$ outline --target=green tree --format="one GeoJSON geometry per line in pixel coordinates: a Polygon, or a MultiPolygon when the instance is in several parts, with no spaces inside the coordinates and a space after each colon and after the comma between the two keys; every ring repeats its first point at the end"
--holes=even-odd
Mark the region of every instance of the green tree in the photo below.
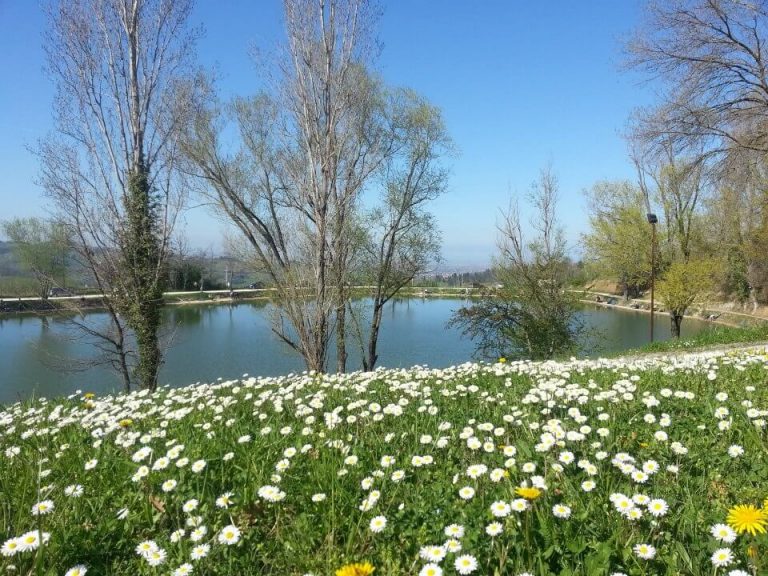
{"type": "Polygon", "coordinates": [[[13,244],[14,253],[22,265],[32,273],[38,285],[38,295],[44,299],[48,298],[51,288],[57,283],[63,288],[66,283],[66,276],[69,256],[71,248],[71,239],[66,227],[59,222],[46,220],[39,218],[19,218],[0,223],[0,229],[13,244]]]}
{"type": "Polygon", "coordinates": [[[688,261],[678,261],[671,264],[658,284],[657,291],[659,300],[669,312],[672,336],[679,339],[681,326],[684,316],[691,306],[702,301],[713,288],[716,266],[712,260],[692,260],[688,261]]]}
{"type": "Polygon", "coordinates": [[[651,229],[646,219],[645,199],[641,189],[626,181],[603,181],[597,183],[587,192],[590,232],[583,236],[584,257],[587,262],[595,264],[598,272],[616,278],[626,297],[635,297],[648,285],[651,269],[651,229]]]}
{"type": "Polygon", "coordinates": [[[557,179],[550,168],[545,168],[532,188],[529,199],[534,211],[531,224],[536,234],[529,242],[524,238],[519,210],[515,204],[505,214],[500,228],[499,255],[494,267],[495,276],[503,287],[497,290],[487,291],[476,303],[458,310],[449,323],[462,329],[465,334],[476,340],[479,352],[486,357],[502,356],[540,359],[573,350],[583,329],[576,316],[578,303],[573,293],[567,290],[570,266],[562,228],[558,224],[556,211],[558,191],[557,179]]]}

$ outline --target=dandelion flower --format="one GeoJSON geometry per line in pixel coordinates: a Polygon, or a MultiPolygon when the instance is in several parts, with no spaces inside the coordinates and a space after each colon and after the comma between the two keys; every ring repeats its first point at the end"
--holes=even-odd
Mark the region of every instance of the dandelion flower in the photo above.
{"type": "Polygon", "coordinates": [[[515,494],[527,500],[534,500],[540,497],[542,493],[540,489],[533,487],[517,487],[515,490],[515,494]]]}
{"type": "Polygon", "coordinates": [[[371,563],[366,562],[364,563],[360,563],[348,564],[335,571],[335,576],[369,576],[376,570],[371,563]]]}
{"type": "Polygon", "coordinates": [[[768,523],[768,517],[764,511],[752,505],[739,505],[730,509],[726,520],[728,525],[738,533],[748,532],[753,536],[758,533],[766,533],[766,526],[768,523]]]}

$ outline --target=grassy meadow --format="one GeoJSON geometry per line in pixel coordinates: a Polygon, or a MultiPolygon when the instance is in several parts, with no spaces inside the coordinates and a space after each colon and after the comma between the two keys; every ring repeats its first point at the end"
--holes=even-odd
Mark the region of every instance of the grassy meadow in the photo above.
{"type": "Polygon", "coordinates": [[[0,408],[0,574],[84,575],[233,574],[317,576],[412,575],[756,575],[768,573],[768,516],[762,505],[768,494],[766,350],[648,358],[469,364],[438,370],[419,368],[338,375],[300,374],[277,378],[252,378],[98,398],[86,392],[64,399],[41,399],[0,408]]]}

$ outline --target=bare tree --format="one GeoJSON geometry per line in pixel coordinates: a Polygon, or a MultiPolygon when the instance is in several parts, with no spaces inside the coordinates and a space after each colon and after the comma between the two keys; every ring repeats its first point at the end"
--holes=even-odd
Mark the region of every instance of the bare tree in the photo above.
{"type": "Polygon", "coordinates": [[[763,2],[748,2],[741,0],[654,0],[647,3],[646,21],[627,45],[629,65],[666,81],[664,101],[655,111],[645,112],[644,132],[653,139],[663,134],[684,146],[690,143],[703,144],[707,154],[721,154],[731,145],[768,153],[768,81],[766,43],[768,39],[768,11],[763,2]]]}
{"type": "Polygon", "coordinates": [[[117,352],[126,389],[134,379],[139,387],[155,389],[162,358],[159,336],[162,296],[172,233],[183,199],[175,178],[179,131],[194,95],[194,83],[187,81],[193,72],[194,42],[197,34],[185,28],[192,7],[191,0],[64,0],[48,5],[49,26],[45,45],[49,69],[58,89],[54,109],[56,132],[40,144],[39,154],[42,164],[41,182],[52,201],[56,215],[68,226],[75,240],[75,253],[103,295],[110,318],[110,331],[93,333],[117,352]],[[135,340],[138,357],[132,368],[124,343],[135,340]]]}
{"type": "MultiPolygon", "coordinates": [[[[389,157],[383,175],[383,192],[379,205],[367,215],[362,258],[363,280],[373,284],[371,320],[367,332],[367,342],[362,351],[363,370],[373,370],[378,358],[377,346],[384,306],[418,274],[422,273],[439,260],[440,238],[432,216],[427,209],[428,203],[446,190],[448,172],[441,164],[441,159],[452,150],[452,144],[446,132],[439,110],[409,89],[396,92],[394,111],[397,141],[392,148],[395,152],[389,157]]],[[[366,330],[360,326],[360,318],[356,316],[357,331],[361,336],[366,330]]]]}
{"type": "Polygon", "coordinates": [[[637,170],[639,186],[643,194],[650,212],[654,204],[663,210],[664,228],[667,234],[667,246],[670,251],[669,258],[680,258],[687,263],[691,258],[698,222],[697,218],[707,194],[711,169],[706,162],[706,155],[699,148],[686,150],[692,156],[685,156],[677,148],[673,139],[662,137],[656,140],[648,141],[637,135],[633,141],[632,158],[637,170]]]}
{"type": "Polygon", "coordinates": [[[346,368],[346,310],[349,297],[349,268],[353,255],[350,245],[351,227],[365,183],[385,160],[391,140],[380,83],[365,69],[376,48],[371,29],[376,17],[375,7],[368,0],[330,1],[285,0],[288,43],[285,57],[278,62],[278,79],[270,94],[238,100],[224,110],[213,100],[191,126],[184,149],[190,161],[189,172],[204,182],[203,191],[247,239],[256,268],[267,273],[278,291],[277,314],[272,327],[277,336],[301,354],[310,370],[325,371],[331,335],[336,331],[338,371],[346,368]],[[236,122],[243,146],[236,154],[227,154],[220,136],[229,119],[236,122]]]}

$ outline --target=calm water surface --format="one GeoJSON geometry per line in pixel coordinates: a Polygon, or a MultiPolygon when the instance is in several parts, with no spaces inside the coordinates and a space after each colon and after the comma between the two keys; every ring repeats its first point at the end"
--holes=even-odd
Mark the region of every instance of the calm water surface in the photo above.
{"type": "MultiPolygon", "coordinates": [[[[234,305],[212,305],[168,307],[164,311],[166,328],[173,332],[173,341],[160,376],[161,384],[179,385],[234,378],[247,374],[269,376],[301,371],[305,368],[299,357],[270,333],[269,305],[261,303],[241,303],[234,305]]],[[[100,392],[119,389],[119,383],[111,373],[102,367],[74,373],[63,368],[74,358],[84,359],[92,351],[85,342],[65,336],[72,331],[69,324],[60,317],[19,316],[0,318],[0,404],[35,395],[49,396],[69,394],[79,389],[100,392]]],[[[443,367],[472,360],[473,342],[461,337],[458,331],[445,326],[452,313],[465,302],[458,299],[405,299],[387,305],[379,343],[380,366],[403,367],[417,364],[443,367]]],[[[648,341],[649,316],[643,313],[591,307],[581,311],[584,322],[600,334],[597,351],[610,352],[640,346],[648,341]]],[[[671,337],[667,315],[658,315],[654,337],[659,340],[671,337]]],[[[686,319],[683,324],[683,338],[707,328],[707,323],[686,319]]],[[[353,348],[350,352],[349,369],[359,369],[359,356],[353,348]]],[[[91,313],[88,317],[95,321],[104,320],[105,314],[91,313]]]]}

